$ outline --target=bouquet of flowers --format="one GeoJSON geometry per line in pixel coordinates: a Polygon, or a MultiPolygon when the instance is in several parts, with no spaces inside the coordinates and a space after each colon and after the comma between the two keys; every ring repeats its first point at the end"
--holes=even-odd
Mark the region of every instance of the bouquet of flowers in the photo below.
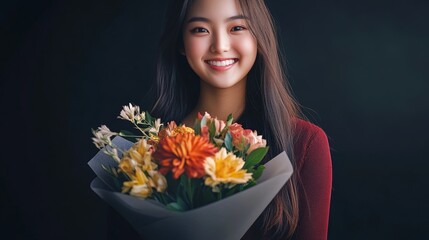
{"type": "Polygon", "coordinates": [[[130,104],[123,108],[118,118],[130,121],[139,132],[138,135],[125,131],[113,132],[104,125],[93,131],[93,142],[101,151],[88,163],[98,176],[91,184],[92,189],[126,218],[145,239],[237,239],[242,236],[288,179],[292,173],[292,168],[286,154],[282,153],[264,165],[259,164],[268,151],[265,140],[255,131],[244,129],[239,123],[234,123],[231,114],[225,122],[212,117],[208,113],[204,115],[198,114],[193,128],[177,124],[173,121],[166,124],[154,118],[147,112],[140,112],[140,107],[130,104]]]}

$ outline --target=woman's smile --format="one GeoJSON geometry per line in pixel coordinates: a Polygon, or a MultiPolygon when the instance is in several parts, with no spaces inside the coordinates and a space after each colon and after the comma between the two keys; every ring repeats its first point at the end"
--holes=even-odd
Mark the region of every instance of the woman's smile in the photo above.
{"type": "Polygon", "coordinates": [[[226,58],[220,59],[222,58],[218,58],[214,59],[206,60],[204,62],[212,69],[218,71],[224,71],[229,69],[234,66],[237,61],[238,63],[238,58],[226,58]]]}

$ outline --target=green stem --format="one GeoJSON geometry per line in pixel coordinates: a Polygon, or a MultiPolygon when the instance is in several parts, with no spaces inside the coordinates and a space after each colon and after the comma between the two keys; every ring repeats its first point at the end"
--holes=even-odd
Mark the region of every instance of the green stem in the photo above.
{"type": "Polygon", "coordinates": [[[192,182],[191,178],[187,178],[187,186],[188,184],[187,188],[189,189],[187,189],[189,201],[190,201],[190,207],[192,210],[193,206],[193,193],[192,182]]]}
{"type": "Polygon", "coordinates": [[[143,136],[135,135],[128,135],[121,133],[119,133],[119,136],[126,137],[141,137],[143,136]]]}
{"type": "Polygon", "coordinates": [[[168,204],[167,203],[166,198],[165,200],[164,194],[160,193],[157,192],[156,194],[158,198],[159,201],[164,205],[168,204]]]}
{"type": "Polygon", "coordinates": [[[221,200],[222,198],[222,191],[220,190],[218,194],[218,200],[221,200]]]}
{"type": "Polygon", "coordinates": [[[148,138],[150,138],[150,136],[145,133],[134,121],[133,123],[134,125],[136,129],[137,129],[142,133],[148,138]]]}

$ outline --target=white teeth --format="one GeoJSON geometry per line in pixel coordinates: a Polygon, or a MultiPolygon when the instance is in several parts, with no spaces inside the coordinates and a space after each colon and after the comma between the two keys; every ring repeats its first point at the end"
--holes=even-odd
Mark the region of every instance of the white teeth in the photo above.
{"type": "Polygon", "coordinates": [[[234,60],[225,60],[223,61],[209,61],[207,62],[211,65],[220,66],[225,66],[233,64],[236,61],[234,60]]]}

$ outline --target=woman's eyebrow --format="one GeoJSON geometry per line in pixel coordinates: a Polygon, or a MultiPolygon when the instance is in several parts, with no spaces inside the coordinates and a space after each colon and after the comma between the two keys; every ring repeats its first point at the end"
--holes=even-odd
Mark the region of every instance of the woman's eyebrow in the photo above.
{"type": "MultiPolygon", "coordinates": [[[[204,17],[200,17],[196,16],[197,17],[192,17],[186,22],[188,23],[200,21],[201,22],[211,22],[210,19],[204,17]]],[[[230,17],[226,19],[225,18],[225,22],[228,22],[233,20],[242,19],[249,19],[243,15],[237,15],[235,16],[230,17]]]]}

